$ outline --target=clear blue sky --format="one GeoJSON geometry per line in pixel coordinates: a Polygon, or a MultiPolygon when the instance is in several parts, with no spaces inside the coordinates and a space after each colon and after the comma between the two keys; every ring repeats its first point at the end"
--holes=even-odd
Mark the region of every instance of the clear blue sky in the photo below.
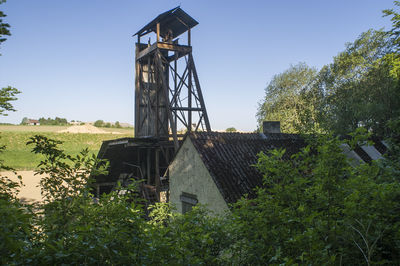
{"type": "Polygon", "coordinates": [[[256,127],[255,115],[259,101],[263,98],[265,87],[274,75],[282,72],[292,64],[303,62],[318,68],[331,62],[333,57],[343,50],[346,42],[352,42],[361,33],[371,28],[390,28],[389,18],[382,18],[382,10],[394,6],[392,0],[279,0],[251,1],[227,0],[221,1],[169,0],[127,1],[93,0],[89,1],[77,0],[62,1],[52,0],[9,0],[0,7],[7,15],[5,19],[11,26],[12,34],[0,49],[0,86],[13,86],[22,91],[14,105],[18,111],[1,118],[1,122],[19,123],[23,117],[35,118],[44,117],[64,117],[70,120],[93,121],[98,119],[133,123],[134,73],[134,33],[159,14],[178,5],[200,23],[192,31],[193,52],[212,128],[216,130],[222,130],[232,126],[243,131],[253,131],[256,127]]]}

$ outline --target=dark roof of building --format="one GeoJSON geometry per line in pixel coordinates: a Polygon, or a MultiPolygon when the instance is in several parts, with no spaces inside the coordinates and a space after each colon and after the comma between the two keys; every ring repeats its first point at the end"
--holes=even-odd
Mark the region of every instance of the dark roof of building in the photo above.
{"type": "Polygon", "coordinates": [[[215,182],[219,190],[227,203],[234,203],[246,193],[251,197],[255,196],[254,188],[262,185],[262,175],[254,166],[257,162],[258,158],[257,154],[261,151],[265,153],[276,148],[286,148],[286,158],[299,151],[305,146],[305,142],[299,135],[276,133],[271,134],[247,133],[231,133],[209,132],[196,132],[189,135],[201,158],[215,182]]]}
{"type": "Polygon", "coordinates": [[[160,23],[160,36],[164,38],[168,31],[168,30],[172,30],[173,36],[174,39],[181,34],[192,28],[198,24],[198,22],[190,16],[179,7],[176,7],[159,15],[149,23],[137,32],[135,35],[144,35],[151,32],[156,32],[157,23],[160,23]]]}
{"type": "MultiPolygon", "coordinates": [[[[283,159],[289,159],[291,155],[296,153],[306,146],[306,141],[299,134],[269,133],[265,134],[257,133],[249,133],[193,132],[189,136],[223,197],[227,203],[234,203],[247,193],[250,198],[255,196],[255,188],[262,185],[262,175],[254,166],[257,162],[259,152],[267,153],[274,149],[284,148],[286,152],[283,159]]],[[[368,163],[373,160],[380,159],[387,149],[387,144],[383,141],[373,137],[374,146],[364,145],[358,146],[352,151],[348,145],[342,146],[343,151],[349,159],[353,159],[355,163],[364,162],[368,163]]]]}

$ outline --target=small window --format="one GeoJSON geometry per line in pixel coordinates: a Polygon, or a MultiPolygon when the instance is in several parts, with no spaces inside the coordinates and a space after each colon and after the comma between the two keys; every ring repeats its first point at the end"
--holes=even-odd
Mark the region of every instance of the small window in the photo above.
{"type": "Polygon", "coordinates": [[[198,203],[197,196],[195,195],[184,192],[181,193],[180,199],[182,203],[182,212],[183,214],[191,210],[193,206],[194,206],[198,203]]]}

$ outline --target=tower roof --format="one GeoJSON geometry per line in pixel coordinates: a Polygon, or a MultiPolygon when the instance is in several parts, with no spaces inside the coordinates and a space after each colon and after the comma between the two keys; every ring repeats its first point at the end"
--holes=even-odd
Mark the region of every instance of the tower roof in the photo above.
{"type": "Polygon", "coordinates": [[[175,38],[198,24],[199,23],[185,12],[179,7],[174,8],[159,15],[149,23],[137,32],[136,32],[134,36],[137,35],[141,36],[151,32],[156,32],[157,23],[160,23],[160,36],[164,38],[167,34],[169,30],[171,30],[174,38],[175,38]]]}

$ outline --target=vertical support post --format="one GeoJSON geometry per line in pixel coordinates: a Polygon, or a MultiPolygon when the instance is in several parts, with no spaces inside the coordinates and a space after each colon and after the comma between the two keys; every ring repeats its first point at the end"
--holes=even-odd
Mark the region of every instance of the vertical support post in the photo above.
{"type": "Polygon", "coordinates": [[[147,171],[146,169],[147,175],[147,184],[151,184],[151,162],[150,158],[151,154],[150,155],[151,151],[150,148],[147,148],[147,171]]]}
{"type": "Polygon", "coordinates": [[[157,36],[157,44],[159,42],[160,38],[160,23],[157,23],[157,30],[156,28],[157,34],[156,32],[157,36]]]}
{"type": "MultiPolygon", "coordinates": [[[[156,50],[155,57],[155,65],[156,63],[158,69],[158,73],[160,73],[160,77],[157,77],[158,79],[160,78],[161,80],[161,85],[166,99],[169,99],[169,91],[167,82],[164,74],[162,70],[162,61],[161,56],[162,56],[159,50],[156,50]]],[[[171,108],[170,103],[167,103],[167,111],[171,129],[173,137],[175,151],[177,151],[179,147],[179,144],[177,134],[177,128],[171,108]]]]}
{"type": "Polygon", "coordinates": [[[136,164],[139,165],[139,169],[136,169],[136,175],[138,178],[140,180],[144,178],[142,175],[142,171],[138,170],[141,169],[140,160],[140,151],[139,147],[136,151],[137,155],[136,153],[137,157],[136,155],[136,164]]]}
{"type": "Polygon", "coordinates": [[[136,43],[135,56],[135,111],[135,123],[134,136],[138,136],[139,131],[138,127],[140,123],[140,107],[139,109],[140,101],[140,89],[141,91],[140,84],[140,76],[139,78],[140,72],[140,68],[139,66],[140,62],[136,59],[138,55],[140,48],[140,38],[138,34],[138,43],[136,43]]]}
{"type": "Polygon", "coordinates": [[[188,32],[188,46],[191,46],[191,30],[189,27],[188,32]]]}
{"type": "Polygon", "coordinates": [[[158,201],[159,201],[160,197],[160,173],[159,166],[160,168],[159,155],[159,148],[156,148],[155,151],[155,181],[156,193],[158,201]]]}
{"type": "MultiPolygon", "coordinates": [[[[178,75],[178,67],[177,62],[179,54],[176,50],[174,53],[175,56],[174,61],[174,96],[177,92],[178,88],[178,81],[177,83],[178,75]]],[[[175,126],[177,123],[177,117],[175,116],[173,116],[175,126]]],[[[175,104],[174,102],[173,104],[175,104]]],[[[176,99],[175,100],[176,102],[176,99]]]]}
{"type": "Polygon", "coordinates": [[[150,56],[148,56],[147,69],[147,110],[147,122],[145,126],[146,126],[146,134],[147,136],[151,134],[151,118],[152,120],[151,113],[151,97],[150,90],[152,85],[151,80],[152,76],[151,75],[151,65],[150,56]]]}

